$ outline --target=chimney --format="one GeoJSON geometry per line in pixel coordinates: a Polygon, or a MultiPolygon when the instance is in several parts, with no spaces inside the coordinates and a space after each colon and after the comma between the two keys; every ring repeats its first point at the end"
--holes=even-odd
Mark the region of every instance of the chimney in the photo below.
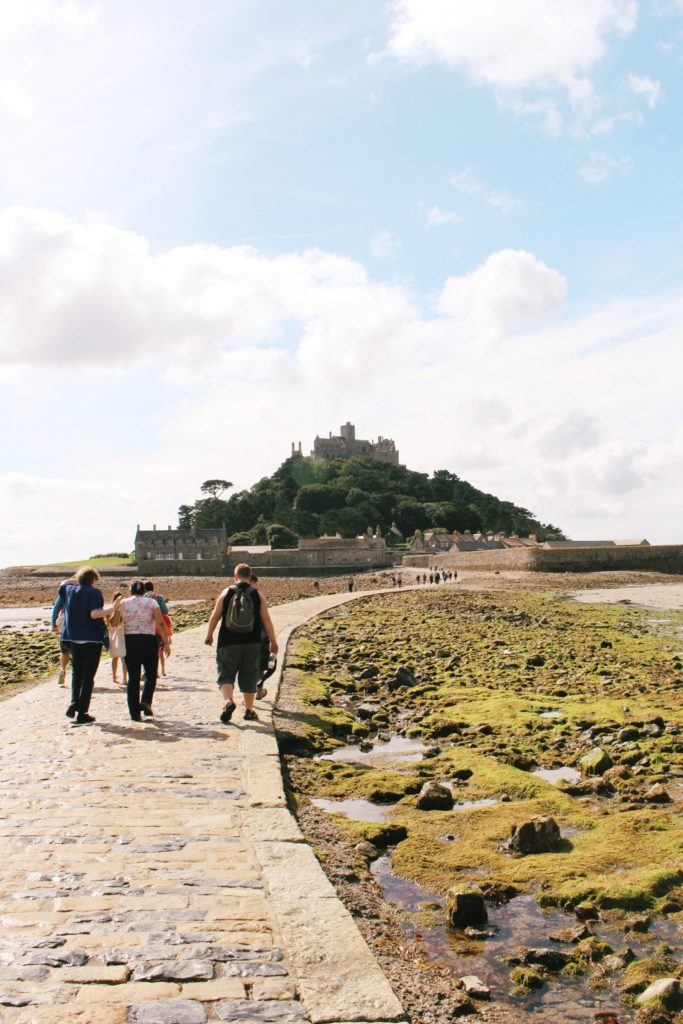
{"type": "Polygon", "coordinates": [[[156,524],[154,524],[153,527],[153,531],[156,532],[157,528],[156,524]]]}
{"type": "Polygon", "coordinates": [[[170,526],[169,524],[167,528],[169,532],[172,530],[171,524],[170,526]]]}
{"type": "Polygon", "coordinates": [[[299,443],[298,449],[299,455],[302,455],[302,443],[300,440],[299,443]]]}

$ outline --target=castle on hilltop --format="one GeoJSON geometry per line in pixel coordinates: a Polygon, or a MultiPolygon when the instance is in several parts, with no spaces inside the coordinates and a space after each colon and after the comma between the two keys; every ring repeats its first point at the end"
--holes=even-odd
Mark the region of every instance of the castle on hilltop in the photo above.
{"type": "MultiPolygon", "coordinates": [[[[340,427],[340,434],[334,437],[330,431],[328,438],[315,437],[311,458],[333,461],[350,458],[355,456],[368,457],[379,462],[385,462],[395,466],[399,466],[399,453],[393,440],[379,436],[376,442],[367,440],[357,439],[355,426],[349,422],[340,427]]],[[[292,442],[291,456],[303,456],[301,441],[297,446],[292,442]]]]}

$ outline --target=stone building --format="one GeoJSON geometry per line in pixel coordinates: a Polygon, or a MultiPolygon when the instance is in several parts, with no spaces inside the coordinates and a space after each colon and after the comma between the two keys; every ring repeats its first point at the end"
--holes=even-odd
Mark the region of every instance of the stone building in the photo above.
{"type": "Polygon", "coordinates": [[[156,524],[152,530],[141,530],[138,524],[135,539],[135,551],[138,570],[143,575],[161,574],[206,575],[215,575],[223,572],[227,545],[227,534],[225,529],[184,530],[175,530],[169,526],[167,530],[157,530],[156,524]]]}
{"type": "MultiPolygon", "coordinates": [[[[379,436],[376,442],[356,438],[355,426],[348,422],[340,428],[340,434],[334,437],[330,431],[328,438],[316,436],[311,454],[313,458],[334,461],[359,456],[372,458],[376,461],[385,462],[399,466],[399,453],[393,440],[379,436]]],[[[292,456],[302,455],[302,447],[299,441],[298,448],[292,443],[292,456]]]]}

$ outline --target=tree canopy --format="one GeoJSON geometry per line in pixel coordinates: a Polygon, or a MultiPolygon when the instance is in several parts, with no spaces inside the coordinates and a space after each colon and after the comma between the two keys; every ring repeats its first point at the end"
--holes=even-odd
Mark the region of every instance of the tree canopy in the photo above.
{"type": "Polygon", "coordinates": [[[228,500],[220,496],[233,484],[220,479],[206,481],[201,487],[202,496],[193,505],[183,504],[179,510],[179,527],[200,529],[225,527],[230,537],[239,536],[239,543],[271,543],[275,546],[294,546],[299,537],[315,537],[325,533],[352,537],[378,525],[387,536],[394,522],[406,538],[417,529],[493,531],[524,536],[534,533],[541,539],[562,539],[562,531],[550,524],[543,524],[527,509],[481,491],[448,470],[440,469],[431,475],[361,457],[332,462],[295,456],[288,459],[269,477],[265,477],[248,489],[233,494],[228,500]]]}

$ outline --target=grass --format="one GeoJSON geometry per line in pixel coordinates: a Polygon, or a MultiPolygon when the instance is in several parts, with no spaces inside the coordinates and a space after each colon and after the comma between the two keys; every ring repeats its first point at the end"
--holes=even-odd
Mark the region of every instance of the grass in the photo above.
{"type": "Polygon", "coordinates": [[[123,558],[110,556],[97,556],[92,558],[72,561],[62,561],[54,563],[44,563],[39,566],[33,566],[30,568],[79,568],[82,566],[91,566],[95,568],[102,568],[110,566],[124,566],[136,564],[134,553],[131,553],[123,558]]]}

